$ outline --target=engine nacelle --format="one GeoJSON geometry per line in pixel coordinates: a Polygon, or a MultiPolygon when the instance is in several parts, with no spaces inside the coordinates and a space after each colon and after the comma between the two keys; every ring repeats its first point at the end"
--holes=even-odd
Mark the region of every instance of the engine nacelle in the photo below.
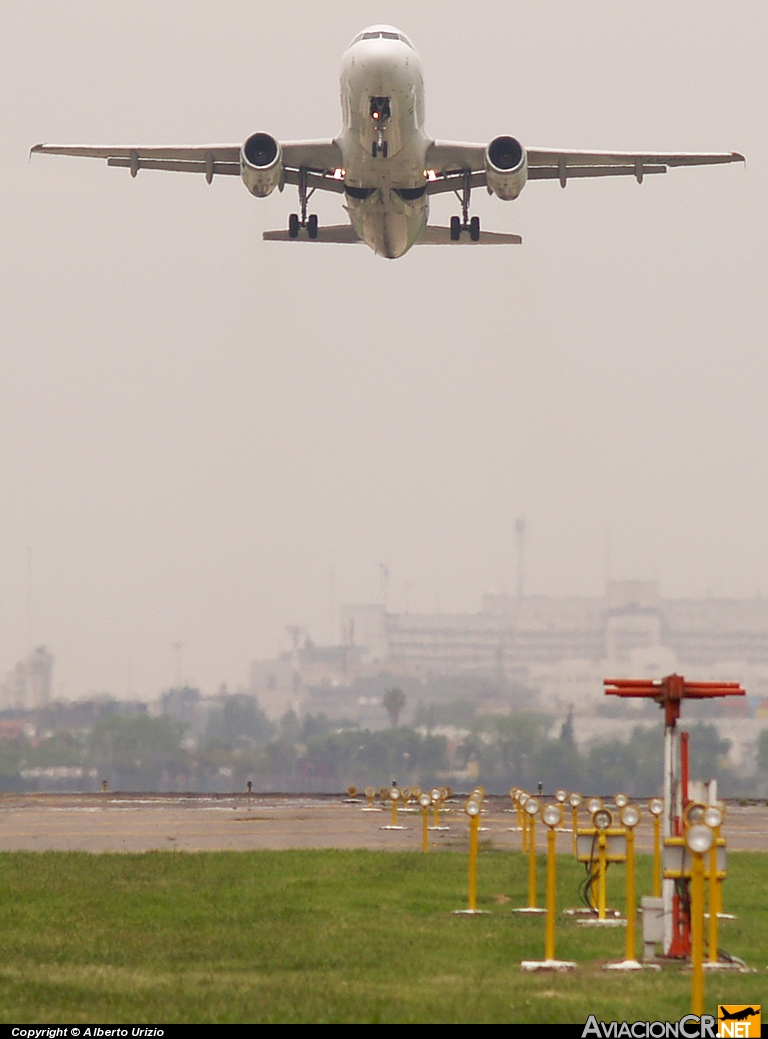
{"type": "Polygon", "coordinates": [[[512,200],[517,198],[525,185],[528,177],[527,154],[521,143],[511,136],[500,136],[491,141],[486,150],[485,157],[486,180],[489,191],[503,200],[512,200]]]}
{"type": "Polygon", "coordinates": [[[242,179],[249,191],[257,197],[268,197],[277,186],[282,190],[284,179],[284,171],[282,161],[282,152],[279,142],[269,134],[261,132],[250,135],[241,148],[240,157],[240,169],[242,179]]]}

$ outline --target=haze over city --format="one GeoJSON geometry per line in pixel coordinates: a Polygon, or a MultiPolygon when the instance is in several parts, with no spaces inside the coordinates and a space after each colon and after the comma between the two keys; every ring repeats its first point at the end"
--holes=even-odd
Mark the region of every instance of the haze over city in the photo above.
{"type": "MultiPolygon", "coordinates": [[[[245,684],[250,660],[290,647],[287,624],[302,624],[316,641],[338,642],[340,604],[380,601],[383,566],[394,611],[477,611],[484,589],[516,590],[515,519],[527,519],[525,592],[555,595],[600,595],[607,579],[659,580],[667,597],[768,595],[766,268],[766,140],[768,11],[758,3],[480,3],[419,10],[405,3],[340,2],[322,10],[290,1],[269,9],[245,3],[10,3],[0,10],[3,134],[0,350],[0,673],[43,643],[56,655],[55,696],[77,699],[99,691],[149,700],[179,677],[207,689],[245,684]],[[354,247],[262,244],[261,231],[285,226],[296,190],[256,201],[239,181],[143,172],[135,179],[98,161],[27,156],[37,141],[98,144],[239,142],[258,129],[289,140],[333,135],[339,130],[338,69],[342,51],[362,26],[383,19],[411,36],[425,64],[428,131],[436,137],[480,142],[508,132],[530,146],[743,152],[748,166],[672,171],[638,185],[631,179],[529,184],[514,204],[476,192],[472,204],[486,229],[521,233],[524,245],[508,249],[416,250],[392,264],[354,247]]],[[[342,222],[339,199],[317,197],[320,220],[342,222]]],[[[432,202],[433,218],[445,224],[457,205],[447,196],[432,202]]]]}

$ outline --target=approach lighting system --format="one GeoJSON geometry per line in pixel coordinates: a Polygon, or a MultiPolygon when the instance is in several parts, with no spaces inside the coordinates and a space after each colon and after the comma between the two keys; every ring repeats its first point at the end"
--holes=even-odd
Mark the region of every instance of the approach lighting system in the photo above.
{"type": "Polygon", "coordinates": [[[578,808],[581,804],[583,800],[582,795],[576,792],[572,792],[568,797],[568,802],[572,808],[578,808]]]}
{"type": "Polygon", "coordinates": [[[620,809],[624,808],[629,802],[629,798],[626,794],[622,793],[617,793],[614,798],[614,803],[617,808],[620,809]]]}
{"type": "Polygon", "coordinates": [[[529,816],[533,817],[539,812],[539,802],[537,798],[533,797],[529,797],[525,800],[524,809],[529,816]]]}
{"type": "Polygon", "coordinates": [[[627,803],[622,809],[619,816],[621,824],[628,829],[634,829],[640,821],[640,813],[636,806],[627,803]]]}
{"type": "Polygon", "coordinates": [[[465,811],[471,818],[476,816],[480,813],[481,807],[477,799],[471,798],[465,803],[465,811]]]}
{"type": "Polygon", "coordinates": [[[424,809],[428,809],[431,803],[431,799],[429,794],[423,791],[419,796],[418,800],[421,808],[424,809]]]}
{"type": "Polygon", "coordinates": [[[661,817],[664,811],[664,801],[660,798],[652,798],[648,803],[648,810],[653,817],[661,817]]]}
{"type": "Polygon", "coordinates": [[[554,796],[556,801],[561,804],[565,803],[568,797],[567,792],[561,788],[556,791],[554,796]]]}
{"type": "Polygon", "coordinates": [[[590,815],[594,815],[595,812],[602,808],[604,804],[602,799],[598,797],[591,797],[587,802],[587,809],[590,815]]]}

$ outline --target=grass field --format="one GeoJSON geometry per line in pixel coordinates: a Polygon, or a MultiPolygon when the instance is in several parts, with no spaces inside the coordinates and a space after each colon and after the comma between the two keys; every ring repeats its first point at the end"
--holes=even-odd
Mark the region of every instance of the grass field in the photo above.
{"type": "MultiPolygon", "coordinates": [[[[585,930],[565,921],[558,928],[557,955],[578,961],[579,971],[569,976],[523,975],[518,966],[522,958],[543,958],[543,919],[514,916],[509,909],[526,903],[526,868],[522,855],[485,851],[479,861],[479,905],[491,914],[472,918],[451,916],[466,900],[466,855],[448,852],[428,855],[354,851],[263,851],[248,853],[155,853],[143,854],[17,853],[0,855],[0,1018],[6,1022],[128,1022],[581,1022],[592,1012],[600,1019],[676,1020],[690,1009],[690,978],[675,967],[621,977],[600,969],[603,962],[624,957],[625,930],[585,930]]],[[[740,919],[722,924],[720,945],[757,968],[757,973],[706,977],[707,1012],[715,1012],[717,1002],[768,1003],[768,855],[731,854],[724,902],[740,919]]],[[[564,855],[558,861],[560,907],[574,905],[582,869],[564,855]]],[[[616,866],[609,873],[609,901],[621,908],[623,872],[616,866]]],[[[639,891],[650,891],[650,860],[638,860],[639,891]]]]}

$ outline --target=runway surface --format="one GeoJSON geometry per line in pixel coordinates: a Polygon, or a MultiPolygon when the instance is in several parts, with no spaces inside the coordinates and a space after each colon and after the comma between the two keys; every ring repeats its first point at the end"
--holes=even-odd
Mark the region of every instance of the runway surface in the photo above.
{"type": "MultiPolygon", "coordinates": [[[[109,794],[9,794],[0,796],[0,851],[33,850],[108,852],[163,850],[203,851],[308,848],[365,848],[381,850],[419,850],[422,838],[422,822],[418,810],[398,811],[398,822],[404,829],[381,829],[391,823],[390,809],[364,810],[362,802],[348,803],[342,795],[281,795],[109,794]]],[[[729,805],[723,830],[729,851],[768,850],[768,806],[761,805],[729,805]]],[[[510,799],[500,797],[487,800],[482,816],[480,837],[486,846],[520,850],[521,841],[516,814],[509,809],[510,799]]],[[[466,848],[469,822],[458,799],[440,816],[440,830],[430,830],[430,843],[433,848],[466,848]]],[[[652,851],[651,819],[645,811],[636,835],[638,852],[652,851]]],[[[558,840],[558,851],[571,850],[570,812],[558,840]]],[[[537,845],[544,851],[544,826],[537,824],[537,845]]],[[[581,815],[580,825],[586,824],[586,816],[581,815]]]]}

